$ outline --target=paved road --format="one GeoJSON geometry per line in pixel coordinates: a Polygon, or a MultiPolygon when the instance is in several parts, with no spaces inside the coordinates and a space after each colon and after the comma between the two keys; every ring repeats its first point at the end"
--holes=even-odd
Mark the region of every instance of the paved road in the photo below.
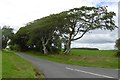
{"type": "Polygon", "coordinates": [[[112,78],[110,79],[118,78],[118,70],[116,69],[108,69],[100,68],[84,67],[79,66],[64,64],[58,63],[46,60],[44,60],[39,58],[33,57],[25,54],[19,53],[15,53],[18,55],[26,59],[31,62],[35,65],[44,73],[46,78],[112,78]]]}

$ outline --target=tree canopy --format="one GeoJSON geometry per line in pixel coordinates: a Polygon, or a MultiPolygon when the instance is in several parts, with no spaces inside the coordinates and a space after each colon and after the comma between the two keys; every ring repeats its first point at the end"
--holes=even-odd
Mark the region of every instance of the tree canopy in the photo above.
{"type": "Polygon", "coordinates": [[[67,11],[63,11],[63,12],[57,14],[53,14],[42,18],[40,19],[34,20],[34,21],[29,23],[24,27],[20,28],[18,32],[17,32],[15,36],[15,40],[16,44],[18,44],[21,48],[22,49],[26,50],[29,49],[35,49],[40,51],[46,54],[49,52],[58,52],[60,51],[62,47],[61,45],[64,44],[64,52],[65,54],[69,54],[71,49],[71,42],[82,38],[86,33],[92,30],[99,29],[106,30],[110,30],[110,31],[114,30],[117,26],[115,24],[114,18],[113,18],[116,14],[113,12],[109,12],[107,11],[107,7],[91,7],[83,6],[83,7],[71,9],[67,11]]]}
{"type": "Polygon", "coordinates": [[[114,30],[117,26],[116,27],[115,22],[113,18],[116,14],[113,12],[108,12],[106,7],[100,7],[98,8],[94,7],[90,7],[82,6],[84,7],[71,9],[69,11],[65,11],[62,13],[66,13],[66,16],[63,18],[66,20],[62,29],[64,32],[62,33],[64,40],[65,44],[64,42],[65,46],[65,52],[63,53],[68,54],[70,51],[71,41],[73,41],[77,40],[81,38],[88,32],[91,30],[99,29],[106,30],[110,30],[110,31],[114,30]],[[63,30],[63,29],[67,29],[68,30],[63,30]]]}
{"type": "Polygon", "coordinates": [[[10,39],[12,41],[14,33],[13,34],[13,29],[9,27],[11,26],[3,26],[2,31],[2,47],[3,49],[7,47],[7,43],[10,39]]]}
{"type": "Polygon", "coordinates": [[[117,40],[116,41],[115,47],[119,50],[120,50],[120,38],[117,40]]]}

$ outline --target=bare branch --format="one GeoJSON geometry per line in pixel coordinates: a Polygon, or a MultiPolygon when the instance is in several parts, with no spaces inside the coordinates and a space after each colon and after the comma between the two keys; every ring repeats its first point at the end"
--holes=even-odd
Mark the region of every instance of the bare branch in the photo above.
{"type": "Polygon", "coordinates": [[[70,40],[72,41],[77,40],[83,37],[85,33],[87,33],[89,31],[89,27],[88,29],[84,31],[80,37],[73,39],[70,40]]]}

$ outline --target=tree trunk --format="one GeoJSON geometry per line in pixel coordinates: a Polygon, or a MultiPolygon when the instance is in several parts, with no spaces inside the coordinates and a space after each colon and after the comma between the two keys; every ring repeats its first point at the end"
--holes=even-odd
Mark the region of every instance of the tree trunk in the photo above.
{"type": "Polygon", "coordinates": [[[69,39],[66,44],[66,47],[64,51],[64,54],[69,54],[71,50],[71,41],[69,39]]]}
{"type": "Polygon", "coordinates": [[[66,43],[66,51],[65,49],[64,54],[69,54],[71,50],[71,42],[72,34],[74,33],[74,29],[72,29],[72,32],[68,35],[70,35],[69,38],[66,43]]]}
{"type": "Polygon", "coordinates": [[[45,54],[46,56],[48,52],[46,46],[47,42],[46,44],[43,38],[42,39],[42,44],[44,56],[45,54]]]}
{"type": "Polygon", "coordinates": [[[43,51],[44,55],[47,55],[48,52],[46,47],[45,44],[41,44],[43,45],[43,51]]]}

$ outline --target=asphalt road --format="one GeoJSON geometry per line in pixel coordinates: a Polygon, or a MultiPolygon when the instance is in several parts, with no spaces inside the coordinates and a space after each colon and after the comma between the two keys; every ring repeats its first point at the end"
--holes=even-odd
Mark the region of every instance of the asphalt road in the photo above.
{"type": "Polygon", "coordinates": [[[44,74],[46,78],[104,78],[108,79],[106,78],[110,79],[108,80],[118,78],[118,70],[116,69],[110,69],[102,68],[86,67],[79,66],[64,64],[58,63],[46,60],[45,60],[31,56],[21,53],[19,53],[17,52],[16,54],[26,59],[39,68],[44,74]]]}

